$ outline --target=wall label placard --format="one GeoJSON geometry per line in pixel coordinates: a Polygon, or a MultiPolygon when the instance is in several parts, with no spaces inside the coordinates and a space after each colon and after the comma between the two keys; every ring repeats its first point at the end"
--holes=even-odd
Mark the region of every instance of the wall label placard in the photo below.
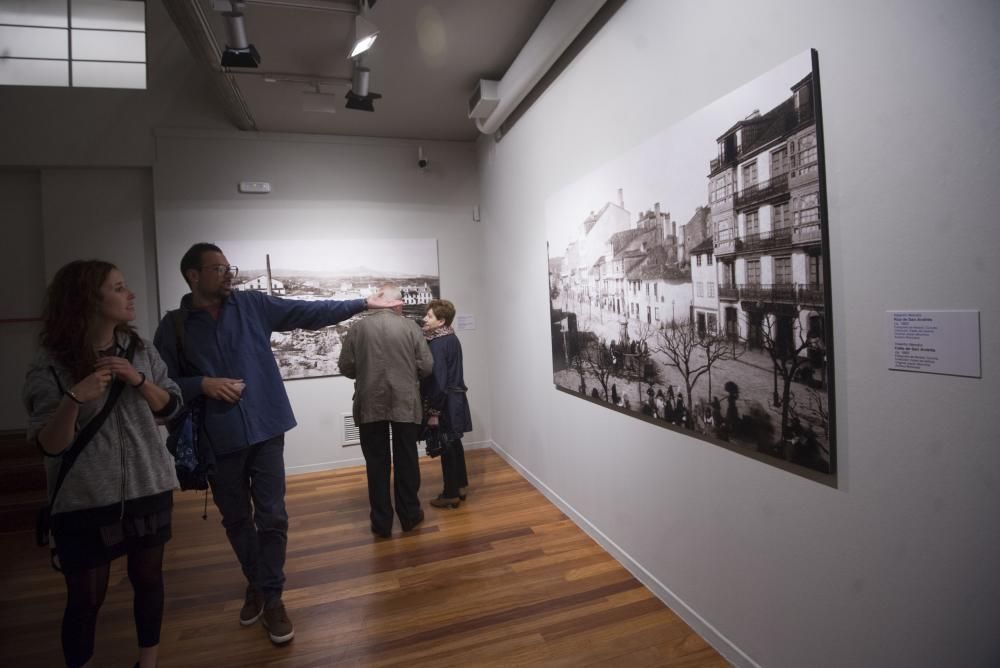
{"type": "Polygon", "coordinates": [[[980,312],[976,310],[928,310],[924,311],[888,311],[890,370],[894,370],[962,376],[981,378],[980,312]]]}
{"type": "Polygon", "coordinates": [[[457,315],[455,321],[455,329],[459,331],[468,331],[477,329],[476,328],[475,314],[464,314],[462,315],[457,315]]]}

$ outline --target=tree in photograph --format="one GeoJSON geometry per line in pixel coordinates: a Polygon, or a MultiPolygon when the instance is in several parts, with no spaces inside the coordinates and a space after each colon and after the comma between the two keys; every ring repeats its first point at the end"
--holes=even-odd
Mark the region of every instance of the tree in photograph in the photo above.
{"type": "Polygon", "coordinates": [[[658,363],[651,357],[650,342],[655,344],[658,330],[655,325],[639,321],[634,323],[632,329],[633,335],[630,335],[629,350],[625,355],[627,362],[624,367],[626,379],[629,383],[638,382],[638,399],[642,402],[644,382],[647,386],[663,382],[658,363]]]}
{"type": "Polygon", "coordinates": [[[578,353],[577,358],[574,362],[574,366],[578,363],[580,368],[586,373],[591,374],[601,386],[604,401],[609,401],[610,383],[613,376],[614,367],[611,354],[606,346],[596,340],[596,336],[590,332],[578,332],[578,353]]]}
{"type": "Polygon", "coordinates": [[[699,342],[700,349],[705,358],[708,386],[707,396],[709,401],[713,400],[712,367],[718,362],[724,360],[738,360],[745,351],[745,347],[737,348],[735,341],[721,334],[706,334],[699,342]]]}
{"type": "Polygon", "coordinates": [[[811,336],[801,325],[802,308],[797,305],[790,305],[782,308],[781,312],[768,313],[764,318],[760,329],[762,346],[771,359],[775,376],[775,386],[774,405],[782,408],[781,441],[790,442],[794,436],[791,432],[792,416],[790,412],[791,407],[792,382],[798,378],[803,368],[808,366],[807,351],[816,349],[815,339],[822,339],[822,332],[813,332],[811,336]],[[780,378],[780,394],[777,386],[780,378]]]}
{"type": "Polygon", "coordinates": [[[692,324],[686,323],[672,324],[657,332],[657,342],[656,349],[667,358],[667,363],[678,371],[683,379],[685,385],[688,413],[688,425],[690,428],[690,415],[693,404],[692,399],[693,390],[700,378],[709,372],[718,361],[729,358],[730,348],[724,338],[716,335],[700,337],[692,324]],[[705,345],[702,338],[711,338],[719,340],[705,345]]]}

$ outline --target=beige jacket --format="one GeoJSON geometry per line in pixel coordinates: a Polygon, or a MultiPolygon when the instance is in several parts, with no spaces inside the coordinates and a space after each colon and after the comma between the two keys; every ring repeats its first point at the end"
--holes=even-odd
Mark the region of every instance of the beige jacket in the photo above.
{"type": "Polygon", "coordinates": [[[343,342],[338,364],[342,374],[355,380],[353,411],[355,422],[359,424],[380,421],[419,423],[423,420],[419,380],[433,372],[433,358],[420,328],[414,321],[385,308],[366,316],[353,324],[343,342]]]}

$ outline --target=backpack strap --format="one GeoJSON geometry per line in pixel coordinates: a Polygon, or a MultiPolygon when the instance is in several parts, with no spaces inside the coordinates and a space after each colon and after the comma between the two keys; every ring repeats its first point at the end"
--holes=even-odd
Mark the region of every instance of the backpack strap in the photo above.
{"type": "MultiPolygon", "coordinates": [[[[73,442],[62,455],[60,468],[49,505],[54,506],[55,500],[68,473],[82,452],[101,428],[113,409],[125,387],[125,383],[117,377],[113,382],[107,399],[100,412],[85,425],[77,434],[73,442]]],[[[125,352],[124,358],[131,362],[138,343],[138,336],[131,334],[129,345],[125,352]]],[[[50,370],[56,380],[57,385],[61,390],[62,386],[54,367],[50,366],[50,370]]]]}
{"type": "Polygon", "coordinates": [[[178,363],[178,369],[182,376],[197,375],[203,375],[190,362],[186,356],[184,348],[185,324],[189,314],[187,309],[180,308],[169,311],[173,326],[175,337],[175,346],[178,363]]]}

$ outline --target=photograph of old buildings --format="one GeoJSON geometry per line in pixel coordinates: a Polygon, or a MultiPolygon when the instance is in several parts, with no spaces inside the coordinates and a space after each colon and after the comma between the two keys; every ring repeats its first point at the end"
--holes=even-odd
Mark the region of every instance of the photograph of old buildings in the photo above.
{"type": "MultiPolygon", "coordinates": [[[[401,288],[405,315],[419,322],[424,315],[426,304],[440,296],[436,239],[380,239],[374,240],[240,241],[221,242],[230,263],[240,268],[233,284],[235,290],[253,290],[284,298],[308,301],[359,299],[377,293],[384,284],[391,283],[401,288]]],[[[337,364],[343,337],[362,314],[336,325],[315,331],[299,330],[272,333],[271,346],[284,380],[340,375],[337,364]]]]}
{"type": "Polygon", "coordinates": [[[559,389],[822,481],[836,472],[831,394],[832,376],[826,247],[827,221],[821,193],[823,175],[815,53],[807,51],[666,130],[552,196],[546,206],[554,383],[559,389]]]}

